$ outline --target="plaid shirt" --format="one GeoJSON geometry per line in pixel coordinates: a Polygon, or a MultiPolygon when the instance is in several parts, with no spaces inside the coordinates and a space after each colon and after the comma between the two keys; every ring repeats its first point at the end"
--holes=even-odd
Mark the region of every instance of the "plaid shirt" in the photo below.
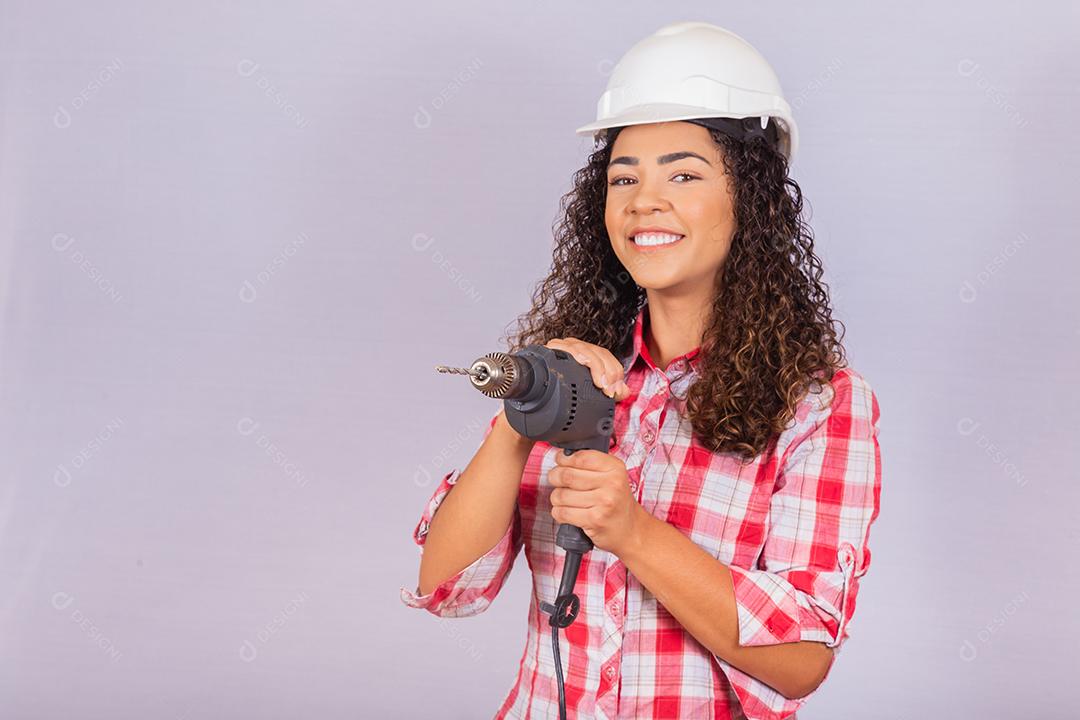
{"type": "MultiPolygon", "coordinates": [[[[732,573],[740,645],[757,646],[808,640],[822,642],[837,651],[848,635],[860,579],[870,566],[869,529],[879,512],[881,472],[877,398],[867,381],[849,366],[836,372],[832,390],[808,394],[798,406],[795,420],[750,464],[741,468],[734,455],[713,453],[699,443],[685,414],[685,395],[700,362],[700,348],[672,361],[663,371],[654,364],[643,341],[646,307],[635,321],[633,350],[623,363],[631,395],[617,404],[611,452],[625,462],[631,490],[645,510],[671,524],[727,566],[732,573]]],[[[790,718],[815,693],[793,700],[719,658],[691,636],[613,554],[597,548],[584,556],[576,589],[581,601],[581,614],[560,636],[569,718],[748,718],[755,720],[790,718]]],[[[513,523],[490,551],[424,596],[401,587],[402,602],[442,617],[464,617],[483,612],[499,592],[522,546],[533,577],[528,634],[517,676],[494,718],[558,718],[558,699],[548,617],[538,603],[555,600],[564,554],[555,544],[547,475],[560,449],[538,441],[524,466],[513,523]]],[[[428,502],[412,535],[421,552],[432,516],[461,473],[455,468],[444,477],[428,502]]]]}

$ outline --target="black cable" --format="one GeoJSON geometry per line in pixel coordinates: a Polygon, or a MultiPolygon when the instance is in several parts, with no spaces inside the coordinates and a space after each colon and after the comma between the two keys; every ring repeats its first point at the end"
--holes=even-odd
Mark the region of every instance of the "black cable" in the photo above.
{"type": "Polygon", "coordinates": [[[559,714],[560,720],[566,720],[566,708],[564,684],[562,666],[560,656],[559,639],[558,635],[560,627],[557,624],[551,624],[552,633],[553,653],[554,657],[558,690],[559,708],[559,714]]]}
{"type": "Polygon", "coordinates": [[[558,630],[572,624],[580,611],[580,600],[573,592],[580,566],[582,553],[574,550],[567,550],[562,577],[555,604],[541,602],[540,609],[550,615],[549,623],[552,628],[553,655],[555,664],[559,701],[560,720],[566,720],[566,707],[564,681],[560,652],[558,630]]]}

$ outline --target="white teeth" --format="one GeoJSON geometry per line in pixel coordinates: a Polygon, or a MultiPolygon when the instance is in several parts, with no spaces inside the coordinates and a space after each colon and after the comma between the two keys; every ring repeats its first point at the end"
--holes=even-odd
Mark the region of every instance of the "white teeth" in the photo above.
{"type": "Polygon", "coordinates": [[[668,234],[662,233],[650,233],[638,234],[632,238],[636,245],[651,246],[669,244],[681,239],[681,235],[668,234]]]}

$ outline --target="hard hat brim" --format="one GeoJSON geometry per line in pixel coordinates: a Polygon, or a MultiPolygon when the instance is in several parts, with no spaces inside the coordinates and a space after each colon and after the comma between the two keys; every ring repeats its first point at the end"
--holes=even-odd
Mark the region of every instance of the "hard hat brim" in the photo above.
{"type": "Polygon", "coordinates": [[[614,127],[652,123],[677,121],[682,120],[717,116],[716,110],[707,108],[665,103],[654,103],[635,106],[602,121],[597,121],[578,128],[575,132],[580,135],[592,133],[601,130],[614,127]]]}
{"type": "MultiPolygon", "coordinates": [[[[734,114],[722,114],[713,109],[669,103],[652,103],[638,105],[603,120],[590,123],[574,130],[577,135],[589,135],[605,129],[625,126],[715,117],[758,117],[762,113],[734,114]]],[[[789,158],[794,156],[794,152],[797,148],[797,137],[792,126],[782,114],[769,115],[778,121],[786,136],[785,149],[789,158]]]]}

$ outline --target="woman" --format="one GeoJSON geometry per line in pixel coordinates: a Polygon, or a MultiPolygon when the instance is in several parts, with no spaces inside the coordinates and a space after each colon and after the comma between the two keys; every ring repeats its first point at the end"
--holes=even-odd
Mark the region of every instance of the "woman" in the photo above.
{"type": "Polygon", "coordinates": [[[705,23],[681,23],[664,28],[632,48],[616,68],[594,125],[599,143],[566,199],[551,275],[540,285],[509,349],[539,342],[571,353],[617,403],[611,452],[581,451],[566,457],[558,448],[520,436],[497,412],[478,451],[463,472],[450,471],[429,501],[413,537],[423,549],[418,588],[401,592],[405,604],[451,618],[483,612],[497,594],[522,546],[533,575],[528,638],[516,678],[495,717],[555,718],[560,707],[553,651],[541,603],[554,600],[564,560],[553,539],[558,522],[582,527],[597,547],[583,559],[576,591],[582,602],[579,618],[564,631],[560,654],[567,668],[564,702],[571,718],[790,718],[821,684],[848,632],[860,579],[869,567],[868,530],[878,514],[881,478],[877,400],[868,382],[845,362],[810,231],[802,219],[802,190],[787,174],[797,141],[793,121],[764,60],[738,36],[705,23]],[[696,89],[696,105],[667,91],[704,70],[727,74],[728,85],[774,94],[756,116],[696,89]]]}

